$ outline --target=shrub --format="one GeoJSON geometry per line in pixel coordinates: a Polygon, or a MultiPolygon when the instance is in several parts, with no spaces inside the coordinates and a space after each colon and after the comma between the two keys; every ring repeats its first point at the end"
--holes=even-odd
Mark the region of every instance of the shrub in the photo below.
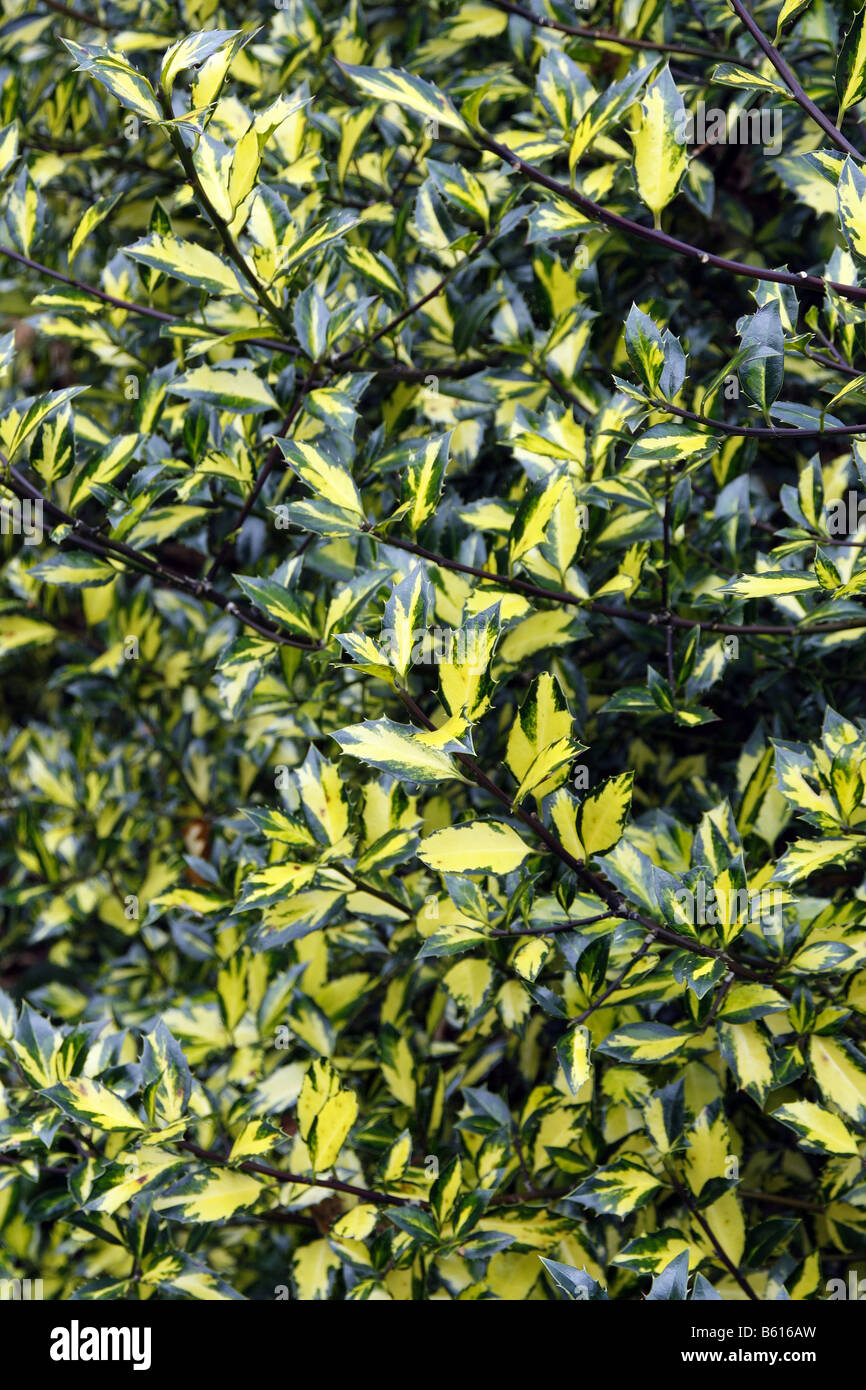
{"type": "Polygon", "coordinates": [[[45,13],[15,13],[2,28],[3,299],[2,850],[0,1251],[4,1278],[41,1278],[48,1298],[465,1299],[824,1298],[857,1271],[864,1230],[866,724],[862,721],[866,451],[864,347],[866,188],[854,116],[866,91],[864,20],[822,0],[761,4],[617,2],[603,16],[553,1],[375,6],[289,0],[255,17],[233,3],[100,1],[91,14],[48,0],[45,13]]]}

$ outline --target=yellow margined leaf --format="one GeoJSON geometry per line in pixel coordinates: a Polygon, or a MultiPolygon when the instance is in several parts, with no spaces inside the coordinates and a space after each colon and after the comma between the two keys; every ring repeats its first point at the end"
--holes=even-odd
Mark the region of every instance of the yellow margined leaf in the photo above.
{"type": "Polygon", "coordinates": [[[667,66],[646,91],[641,103],[641,115],[637,129],[630,133],[634,149],[634,169],[638,191],[643,201],[653,214],[656,227],[660,224],[660,214],[675,196],[688,164],[685,135],[685,107],[667,66]]]}
{"type": "Polygon", "coordinates": [[[518,868],[533,851],[508,823],[481,818],[436,832],[423,839],[417,852],[420,859],[430,867],[443,873],[458,874],[507,874],[518,868]]]}

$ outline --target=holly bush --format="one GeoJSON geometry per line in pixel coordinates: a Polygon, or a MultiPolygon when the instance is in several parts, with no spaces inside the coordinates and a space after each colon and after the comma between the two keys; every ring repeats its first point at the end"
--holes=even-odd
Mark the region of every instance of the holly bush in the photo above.
{"type": "Polygon", "coordinates": [[[731,0],[390,4],[289,0],[255,14],[226,0],[45,0],[34,10],[10,0],[0,34],[2,493],[0,1273],[58,1299],[828,1299],[859,1275],[866,1228],[866,723],[861,717],[866,571],[866,175],[858,115],[866,95],[866,15],[829,0],[731,0]]]}

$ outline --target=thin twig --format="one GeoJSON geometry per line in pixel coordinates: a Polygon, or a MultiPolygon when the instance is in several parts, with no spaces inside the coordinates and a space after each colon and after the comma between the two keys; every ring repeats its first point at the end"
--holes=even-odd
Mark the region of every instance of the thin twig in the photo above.
{"type": "Polygon", "coordinates": [[[693,1197],[683,1185],[671,1167],[665,1163],[665,1170],[675,1190],[709,1239],[719,1258],[740,1287],[751,1301],[759,1301],[758,1297],[738,1268],[730,1258],[709,1225],[693,1197]]]}
{"type": "Polygon", "coordinates": [[[631,971],[636,963],[645,956],[655,940],[654,934],[649,934],[644,940],[641,946],[632,955],[625,966],[619,973],[611,984],[581,1013],[573,1019],[569,1020],[568,1028],[572,1028],[581,1025],[614,993],[621,987],[625,979],[631,971]]]}
{"type": "Polygon", "coordinates": [[[89,26],[107,31],[114,31],[121,30],[123,26],[107,20],[101,19],[63,3],[59,0],[43,0],[47,7],[59,14],[89,26]]]}
{"type": "Polygon", "coordinates": [[[601,43],[609,43],[636,50],[676,53],[682,55],[718,59],[723,55],[720,50],[675,41],[656,41],[620,35],[612,31],[583,26],[572,26],[535,13],[509,0],[489,0],[498,8],[521,18],[540,27],[601,43]]]}
{"type": "MultiPolygon", "coordinates": [[[[193,159],[183,140],[183,136],[172,124],[166,126],[168,136],[187,177],[195,192],[199,206],[203,209],[222,242],[226,254],[249,285],[265,312],[282,331],[291,332],[292,327],[290,319],[281,306],[273,301],[242,253],[236,242],[228,224],[213,205],[200,178],[193,159]]],[[[172,122],[174,117],[170,102],[166,94],[160,90],[160,101],[168,122],[172,122]]]]}
{"type": "Polygon", "coordinates": [[[342,370],[341,364],[358,356],[362,351],[371,347],[382,338],[396,331],[402,324],[439,295],[456,275],[466,267],[473,258],[486,248],[495,237],[498,229],[493,229],[483,235],[458,263],[447,271],[432,289],[394,317],[370,336],[352,348],[336,356],[332,361],[334,371],[342,370]]]}
{"type": "Polygon", "coordinates": [[[703,1023],[703,1026],[705,1030],[711,1026],[717,1018],[726,997],[735,980],[735,976],[730,972],[726,977],[714,1000],[710,1011],[703,1023]]]}
{"type": "Polygon", "coordinates": [[[671,469],[665,468],[665,497],[663,521],[663,553],[661,577],[661,595],[662,611],[665,622],[667,675],[671,698],[673,698],[675,687],[673,649],[673,626],[671,619],[669,592],[669,570],[671,559],[672,502],[671,495],[671,469]]]}

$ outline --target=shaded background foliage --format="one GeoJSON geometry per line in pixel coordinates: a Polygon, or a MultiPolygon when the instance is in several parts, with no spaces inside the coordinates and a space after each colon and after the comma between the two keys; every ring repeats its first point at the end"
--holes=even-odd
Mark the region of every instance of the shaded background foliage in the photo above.
{"type": "Polygon", "coordinates": [[[49,1298],[643,1298],[824,1298],[862,1269],[866,1105],[862,592],[866,201],[859,108],[866,91],[864,22],[844,5],[691,3],[342,5],[289,2],[254,16],[227,4],[109,5],[89,13],[46,1],[43,12],[7,7],[0,60],[2,455],[6,517],[0,614],[2,777],[0,1257],[5,1278],[42,1278],[49,1298]],[[735,134],[756,110],[781,121],[781,147],[681,138],[701,102],[735,134]]]}

